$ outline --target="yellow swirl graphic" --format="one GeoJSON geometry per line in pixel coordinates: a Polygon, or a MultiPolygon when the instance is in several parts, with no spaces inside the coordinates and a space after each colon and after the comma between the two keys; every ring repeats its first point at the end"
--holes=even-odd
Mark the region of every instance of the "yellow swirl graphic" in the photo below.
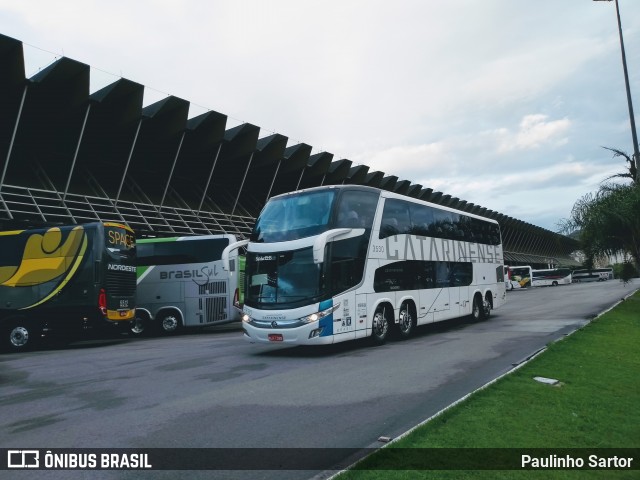
{"type": "Polygon", "coordinates": [[[68,282],[72,278],[79,267],[84,257],[87,247],[88,242],[86,235],[82,235],[82,244],[80,248],[80,251],[75,259],[74,263],[68,271],[67,274],[61,283],[48,295],[44,298],[38,302],[22,309],[28,309],[39,305],[47,301],[58,293],[68,282]]]}
{"type": "Polygon", "coordinates": [[[81,248],[86,248],[87,240],[83,227],[77,226],[70,232],[65,242],[61,244],[62,234],[60,229],[56,227],[49,229],[43,234],[33,234],[27,239],[21,263],[18,267],[10,266],[2,267],[0,271],[0,286],[15,287],[29,286],[41,284],[51,281],[64,274],[70,267],[69,260],[75,258],[81,248]]]}

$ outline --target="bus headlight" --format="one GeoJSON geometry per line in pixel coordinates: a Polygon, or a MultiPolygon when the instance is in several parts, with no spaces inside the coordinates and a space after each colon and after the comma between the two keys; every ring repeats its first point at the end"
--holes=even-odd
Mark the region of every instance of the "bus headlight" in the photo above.
{"type": "Polygon", "coordinates": [[[242,318],[241,316],[243,322],[247,323],[251,322],[251,318],[248,314],[244,313],[243,312],[242,318]]]}
{"type": "Polygon", "coordinates": [[[324,317],[325,317],[331,314],[340,307],[340,303],[337,304],[329,308],[322,311],[305,316],[300,318],[301,321],[305,323],[312,323],[317,321],[324,317]]]}

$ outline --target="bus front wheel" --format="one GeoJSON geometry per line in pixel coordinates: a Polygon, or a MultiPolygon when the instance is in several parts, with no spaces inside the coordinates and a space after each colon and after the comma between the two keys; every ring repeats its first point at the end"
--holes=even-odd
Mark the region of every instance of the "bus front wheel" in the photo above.
{"type": "Polygon", "coordinates": [[[160,332],[167,335],[171,335],[177,333],[180,327],[180,321],[176,314],[171,313],[167,313],[160,316],[158,320],[158,325],[160,332]]]}
{"type": "Polygon", "coordinates": [[[5,345],[10,351],[17,352],[26,350],[35,343],[35,332],[28,324],[20,322],[11,324],[5,332],[5,345]]]}
{"type": "Polygon", "coordinates": [[[386,313],[386,309],[382,308],[378,308],[375,313],[373,318],[372,327],[372,337],[374,344],[381,345],[385,343],[389,332],[390,324],[386,313]]]}

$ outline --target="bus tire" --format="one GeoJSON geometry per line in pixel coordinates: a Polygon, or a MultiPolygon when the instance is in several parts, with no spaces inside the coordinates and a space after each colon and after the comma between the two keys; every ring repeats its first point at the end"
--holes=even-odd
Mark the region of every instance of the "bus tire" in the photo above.
{"type": "Polygon", "coordinates": [[[553,281],[552,284],[553,287],[558,286],[558,282],[557,281],[553,281]]]}
{"type": "Polygon", "coordinates": [[[403,338],[409,338],[413,334],[416,324],[415,313],[414,315],[415,308],[411,302],[404,302],[400,307],[398,327],[398,331],[402,339],[403,338]]]}
{"type": "Polygon", "coordinates": [[[483,303],[482,316],[482,320],[487,320],[490,318],[492,309],[492,305],[491,292],[487,293],[486,297],[483,303]]]}
{"type": "Polygon", "coordinates": [[[381,345],[386,342],[389,332],[391,323],[389,320],[389,314],[387,313],[390,309],[390,306],[385,307],[379,306],[374,313],[372,324],[372,340],[375,345],[381,345]]]}
{"type": "Polygon", "coordinates": [[[4,346],[8,351],[15,352],[19,352],[27,350],[35,344],[36,336],[35,328],[27,322],[17,321],[13,321],[5,331],[4,338],[4,346]]]}
{"type": "Polygon", "coordinates": [[[481,295],[479,293],[474,296],[472,307],[472,311],[471,316],[473,321],[476,322],[483,320],[484,316],[483,312],[484,308],[483,307],[483,303],[481,295]]]}
{"type": "Polygon", "coordinates": [[[165,335],[174,335],[179,331],[181,324],[179,317],[177,314],[171,312],[162,314],[158,317],[158,321],[157,325],[160,332],[165,335]]]}
{"type": "Polygon", "coordinates": [[[148,332],[148,327],[149,323],[148,318],[140,314],[136,314],[135,318],[131,321],[130,326],[130,333],[134,336],[140,337],[146,335],[148,332]]]}

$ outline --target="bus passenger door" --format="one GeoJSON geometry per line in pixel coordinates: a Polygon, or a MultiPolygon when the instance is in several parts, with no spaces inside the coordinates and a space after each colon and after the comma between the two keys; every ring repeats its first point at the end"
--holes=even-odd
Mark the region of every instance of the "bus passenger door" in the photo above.
{"type": "MultiPolygon", "coordinates": [[[[469,262],[451,262],[449,266],[449,284],[452,313],[455,316],[463,316],[471,313],[471,303],[469,297],[469,286],[472,282],[473,276],[473,264],[469,262]]],[[[504,282],[502,282],[503,287],[504,289],[504,282]]]]}
{"type": "Polygon", "coordinates": [[[420,290],[420,309],[418,323],[427,323],[448,318],[450,307],[450,298],[448,274],[448,269],[445,262],[437,262],[430,261],[426,262],[422,262],[418,271],[418,279],[420,290]],[[423,318],[426,314],[426,320],[423,318]]]}
{"type": "Polygon", "coordinates": [[[450,290],[453,289],[445,288],[437,288],[434,293],[438,296],[434,300],[431,310],[434,314],[434,321],[443,320],[452,316],[451,311],[451,307],[450,290]]]}

